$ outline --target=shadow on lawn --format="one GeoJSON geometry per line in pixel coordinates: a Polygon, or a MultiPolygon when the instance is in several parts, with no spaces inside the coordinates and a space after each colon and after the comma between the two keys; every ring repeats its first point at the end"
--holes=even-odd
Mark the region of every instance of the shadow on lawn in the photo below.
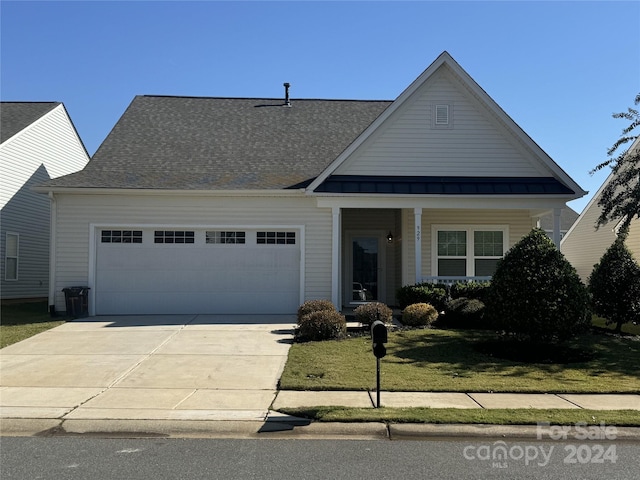
{"type": "Polygon", "coordinates": [[[495,333],[486,331],[458,330],[450,330],[446,333],[436,330],[425,330],[423,335],[416,335],[412,332],[399,332],[389,347],[389,352],[404,363],[425,364],[423,365],[443,364],[460,372],[485,372],[490,371],[501,374],[517,376],[521,374],[523,369],[533,368],[545,373],[553,373],[563,369],[573,369],[588,370],[592,376],[605,373],[623,375],[640,378],[640,337],[628,338],[592,333],[586,334],[567,344],[559,347],[542,346],[543,352],[532,351],[510,342],[501,341],[495,333]]]}

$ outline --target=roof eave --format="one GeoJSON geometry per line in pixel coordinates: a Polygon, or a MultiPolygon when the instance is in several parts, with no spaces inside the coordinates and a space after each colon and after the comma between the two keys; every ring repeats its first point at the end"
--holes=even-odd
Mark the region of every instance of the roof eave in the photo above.
{"type": "Polygon", "coordinates": [[[82,187],[37,186],[31,189],[37,193],[48,194],[48,193],[59,194],[82,195],[124,195],[122,194],[141,196],[147,195],[162,196],[176,195],[185,196],[231,196],[244,197],[251,196],[262,197],[266,196],[291,197],[298,197],[304,195],[304,189],[278,189],[234,190],[221,190],[201,189],[197,190],[175,189],[131,188],[82,187]]]}

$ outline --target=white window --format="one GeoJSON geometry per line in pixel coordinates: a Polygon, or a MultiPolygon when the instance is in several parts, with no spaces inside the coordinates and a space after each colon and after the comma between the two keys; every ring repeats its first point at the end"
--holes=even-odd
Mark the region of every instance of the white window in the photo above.
{"type": "Polygon", "coordinates": [[[434,275],[441,276],[493,276],[498,260],[504,255],[507,237],[507,228],[503,226],[433,226],[434,275]]]}
{"type": "Polygon", "coordinates": [[[5,280],[10,281],[18,281],[18,270],[19,248],[19,235],[14,233],[6,233],[6,240],[5,263],[5,280]]]}
{"type": "Polygon", "coordinates": [[[133,244],[131,243],[141,244],[143,239],[143,231],[127,230],[102,230],[101,235],[101,243],[124,243],[133,244]]]}
{"type": "Polygon", "coordinates": [[[154,243],[159,244],[194,244],[195,240],[195,231],[154,231],[154,243]]]}
{"type": "Polygon", "coordinates": [[[257,244],[289,245],[296,245],[296,236],[295,232],[275,231],[258,231],[256,240],[257,244]]]}
{"type": "Polygon", "coordinates": [[[245,244],[246,240],[246,232],[242,231],[206,231],[206,244],[245,244]]]}

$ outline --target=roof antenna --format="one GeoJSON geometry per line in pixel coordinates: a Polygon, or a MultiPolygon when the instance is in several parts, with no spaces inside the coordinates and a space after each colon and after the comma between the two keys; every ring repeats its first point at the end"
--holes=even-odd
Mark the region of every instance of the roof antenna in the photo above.
{"type": "Polygon", "coordinates": [[[290,83],[286,82],[282,85],[285,87],[285,106],[290,107],[291,107],[291,104],[289,95],[289,91],[290,83]]]}

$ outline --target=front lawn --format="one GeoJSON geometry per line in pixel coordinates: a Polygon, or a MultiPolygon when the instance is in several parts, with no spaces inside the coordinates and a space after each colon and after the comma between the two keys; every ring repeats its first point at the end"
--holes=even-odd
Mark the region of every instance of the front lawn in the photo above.
{"type": "Polygon", "coordinates": [[[47,301],[41,302],[29,302],[13,304],[4,304],[1,306],[0,329],[0,348],[13,344],[49,329],[65,323],[64,320],[52,320],[47,308],[47,301]]]}
{"type": "Polygon", "coordinates": [[[640,426],[640,417],[637,410],[597,410],[575,409],[485,409],[431,408],[351,408],[334,406],[307,408],[283,408],[278,410],[284,413],[321,422],[370,422],[403,423],[460,424],[523,425],[535,425],[546,422],[552,425],[574,425],[581,423],[592,425],[599,425],[603,422],[608,425],[629,426],[640,426]]]}
{"type": "MultiPolygon", "coordinates": [[[[381,360],[381,389],[389,391],[510,392],[561,393],[640,393],[640,337],[624,337],[599,334],[587,334],[575,341],[573,346],[591,353],[592,357],[579,363],[557,364],[530,364],[496,358],[477,349],[478,343],[494,338],[494,333],[484,331],[425,329],[390,333],[386,356],[381,360]]],[[[312,342],[292,345],[280,383],[280,389],[305,390],[375,390],[375,361],[372,353],[370,337],[365,336],[336,341],[312,342]]]]}

